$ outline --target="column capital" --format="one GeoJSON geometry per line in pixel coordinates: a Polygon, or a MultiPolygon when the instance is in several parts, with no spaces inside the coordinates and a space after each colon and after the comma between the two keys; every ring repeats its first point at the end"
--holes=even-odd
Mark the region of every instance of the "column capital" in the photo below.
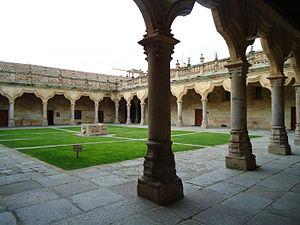
{"type": "Polygon", "coordinates": [[[270,80],[271,86],[281,85],[285,85],[284,84],[286,77],[283,75],[278,75],[276,76],[271,76],[266,79],[269,79],[270,80]]]}
{"type": "Polygon", "coordinates": [[[174,38],[173,35],[173,34],[166,32],[162,32],[157,29],[154,33],[145,35],[143,39],[140,41],[138,43],[143,46],[148,46],[158,42],[168,44],[173,46],[180,42],[180,41],[174,38]]]}
{"type": "Polygon", "coordinates": [[[175,102],[179,103],[182,103],[183,101],[184,100],[180,99],[175,102]]]}
{"type": "MultiPolygon", "coordinates": [[[[148,56],[150,52],[152,53],[152,57],[154,58],[158,58],[163,54],[167,52],[170,56],[169,57],[169,61],[171,61],[172,60],[171,55],[173,54],[173,50],[175,45],[180,42],[179,40],[175,39],[171,33],[163,32],[161,32],[158,30],[154,32],[154,33],[146,35],[145,36],[142,40],[138,42],[140,45],[144,46],[144,53],[148,56]]],[[[146,59],[148,62],[148,57],[146,59]]]]}
{"type": "Polygon", "coordinates": [[[201,99],[201,102],[206,102],[207,104],[208,100],[209,99],[201,99]]]}

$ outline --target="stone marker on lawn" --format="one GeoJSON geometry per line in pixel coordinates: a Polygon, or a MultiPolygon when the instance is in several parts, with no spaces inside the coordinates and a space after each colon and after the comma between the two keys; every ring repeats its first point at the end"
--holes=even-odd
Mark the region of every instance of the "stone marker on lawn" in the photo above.
{"type": "Polygon", "coordinates": [[[94,136],[107,135],[108,133],[107,125],[106,124],[102,124],[98,123],[99,124],[82,124],[81,127],[81,136],[94,136]]]}

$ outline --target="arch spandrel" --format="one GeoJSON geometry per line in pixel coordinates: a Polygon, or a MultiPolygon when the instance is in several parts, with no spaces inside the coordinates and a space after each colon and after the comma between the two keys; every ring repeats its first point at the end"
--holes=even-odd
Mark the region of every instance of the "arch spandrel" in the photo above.
{"type": "Polygon", "coordinates": [[[95,102],[95,104],[97,104],[104,99],[105,95],[104,97],[104,93],[99,93],[91,92],[93,93],[89,93],[88,96],[91,100],[95,102]]]}
{"type": "Polygon", "coordinates": [[[14,102],[15,99],[23,95],[24,91],[24,89],[23,88],[11,87],[0,87],[2,95],[8,98],[10,102],[14,102]]]}
{"type": "Polygon", "coordinates": [[[80,100],[80,98],[82,94],[80,92],[76,91],[66,91],[64,94],[65,98],[69,100],[70,100],[71,104],[75,104],[75,103],[79,98],[80,100]]]}
{"type": "Polygon", "coordinates": [[[227,91],[231,92],[231,80],[229,79],[224,79],[223,82],[223,84],[222,84],[225,91],[227,91]]]}
{"type": "Polygon", "coordinates": [[[43,103],[47,103],[49,99],[54,97],[55,93],[56,92],[52,89],[38,89],[34,91],[34,93],[37,97],[41,99],[43,103]]]}
{"type": "Polygon", "coordinates": [[[143,89],[145,90],[141,90],[137,91],[137,95],[136,93],[138,99],[142,102],[140,103],[144,103],[147,97],[148,97],[148,93],[147,89],[143,89]]]}

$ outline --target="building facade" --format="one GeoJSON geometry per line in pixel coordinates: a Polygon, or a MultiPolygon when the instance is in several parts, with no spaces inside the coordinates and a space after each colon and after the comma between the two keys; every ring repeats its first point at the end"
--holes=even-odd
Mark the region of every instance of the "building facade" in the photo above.
{"type": "MultiPolygon", "coordinates": [[[[99,74],[87,73],[39,66],[23,64],[0,62],[0,108],[1,118],[0,125],[12,127],[17,126],[33,126],[62,125],[99,122],[104,123],[133,123],[148,124],[147,90],[148,86],[147,74],[136,77],[121,77],[99,74]]],[[[210,62],[203,61],[199,64],[181,67],[178,63],[176,68],[171,70],[171,123],[178,126],[191,125],[206,127],[230,127],[230,77],[228,69],[224,67],[228,59],[215,60],[210,62]]],[[[271,128],[271,85],[268,76],[270,72],[270,67],[266,55],[261,51],[255,52],[251,51],[248,55],[251,66],[247,75],[247,95],[248,115],[247,122],[249,128],[271,128]]],[[[295,77],[293,69],[288,60],[285,64],[285,125],[287,129],[295,129],[296,120],[295,115],[295,92],[294,87],[295,77]]]]}

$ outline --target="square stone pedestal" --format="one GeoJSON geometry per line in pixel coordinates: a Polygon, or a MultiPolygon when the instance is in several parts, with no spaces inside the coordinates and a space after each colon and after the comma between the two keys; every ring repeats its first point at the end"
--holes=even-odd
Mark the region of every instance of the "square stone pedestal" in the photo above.
{"type": "Polygon", "coordinates": [[[137,192],[138,196],[142,197],[155,203],[159,205],[166,205],[172,203],[181,198],[183,198],[183,185],[181,180],[178,176],[177,179],[172,181],[171,183],[153,183],[145,182],[142,178],[138,180],[137,192]]]}
{"type": "Polygon", "coordinates": [[[81,127],[81,136],[94,136],[107,135],[108,133],[107,125],[105,124],[82,124],[81,127]]]}

